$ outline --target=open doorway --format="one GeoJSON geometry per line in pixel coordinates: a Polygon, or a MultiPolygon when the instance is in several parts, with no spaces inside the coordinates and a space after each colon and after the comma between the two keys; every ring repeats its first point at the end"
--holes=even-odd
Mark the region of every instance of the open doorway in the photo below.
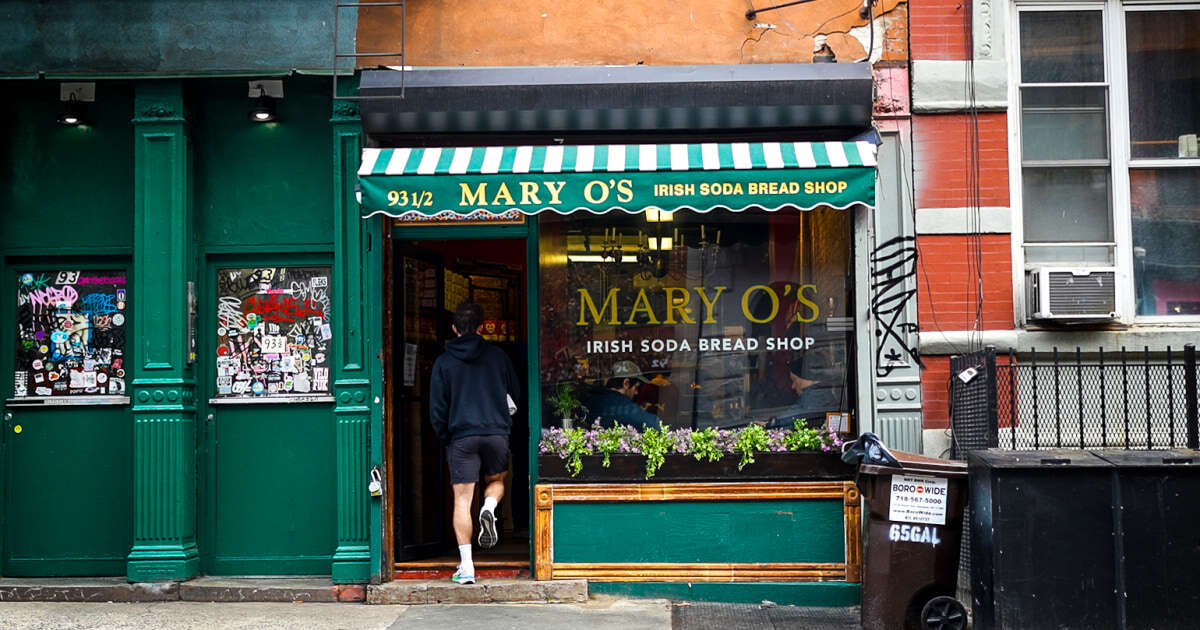
{"type": "MultiPolygon", "coordinates": [[[[459,561],[452,526],[452,493],[444,450],[439,446],[429,419],[429,382],[434,361],[444,351],[444,343],[453,336],[451,322],[453,310],[460,302],[473,301],[484,307],[484,339],[507,353],[522,381],[523,397],[513,418],[505,497],[497,511],[502,540],[494,549],[473,551],[477,575],[484,577],[510,577],[529,574],[529,430],[526,375],[528,371],[526,292],[526,242],[524,238],[476,240],[396,240],[392,252],[392,295],[390,388],[391,404],[390,529],[395,578],[432,578],[450,575],[459,561]]],[[[472,514],[478,514],[483,484],[479,482],[472,514]]]]}

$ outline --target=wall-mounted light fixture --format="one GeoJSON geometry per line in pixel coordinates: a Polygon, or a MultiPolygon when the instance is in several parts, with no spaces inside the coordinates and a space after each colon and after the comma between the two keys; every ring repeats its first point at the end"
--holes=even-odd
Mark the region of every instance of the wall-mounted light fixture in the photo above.
{"type": "Polygon", "coordinates": [[[249,114],[250,120],[262,123],[277,121],[277,116],[275,100],[283,98],[282,80],[257,80],[249,82],[248,97],[255,99],[249,114]]]}
{"type": "Polygon", "coordinates": [[[95,101],[95,83],[61,83],[60,88],[60,99],[64,104],[63,108],[57,118],[59,124],[72,127],[87,124],[88,120],[86,103],[95,101]]]}

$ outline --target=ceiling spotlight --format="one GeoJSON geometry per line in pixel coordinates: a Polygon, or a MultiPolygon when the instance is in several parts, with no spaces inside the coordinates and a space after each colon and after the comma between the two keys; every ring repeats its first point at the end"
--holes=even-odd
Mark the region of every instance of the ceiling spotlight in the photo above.
{"type": "Polygon", "coordinates": [[[255,99],[253,108],[251,109],[250,116],[251,120],[255,122],[270,122],[276,120],[276,110],[274,100],[271,96],[267,95],[264,86],[258,86],[259,94],[255,99]]]}

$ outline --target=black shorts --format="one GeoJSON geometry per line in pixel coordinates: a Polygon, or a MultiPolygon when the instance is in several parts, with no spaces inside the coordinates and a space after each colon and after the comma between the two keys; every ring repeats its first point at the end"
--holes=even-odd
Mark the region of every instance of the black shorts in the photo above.
{"type": "Polygon", "coordinates": [[[481,468],[485,477],[506,472],[508,467],[508,436],[482,435],[480,436],[468,436],[452,441],[447,448],[447,453],[451,482],[455,484],[462,483],[473,483],[479,481],[481,468]]]}

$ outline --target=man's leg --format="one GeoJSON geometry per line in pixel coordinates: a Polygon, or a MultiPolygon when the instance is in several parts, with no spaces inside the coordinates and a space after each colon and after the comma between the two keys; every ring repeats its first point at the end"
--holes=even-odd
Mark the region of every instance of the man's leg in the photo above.
{"type": "Polygon", "coordinates": [[[474,495],[475,483],[452,483],[454,504],[453,513],[453,526],[460,554],[459,575],[473,577],[475,573],[473,564],[471,538],[473,527],[471,515],[471,505],[474,495]]]}
{"type": "Polygon", "coordinates": [[[503,498],[506,473],[503,472],[485,477],[486,484],[484,494],[484,501],[479,514],[480,529],[479,534],[479,545],[484,548],[492,548],[498,543],[499,537],[495,510],[499,502],[503,498]]]}

